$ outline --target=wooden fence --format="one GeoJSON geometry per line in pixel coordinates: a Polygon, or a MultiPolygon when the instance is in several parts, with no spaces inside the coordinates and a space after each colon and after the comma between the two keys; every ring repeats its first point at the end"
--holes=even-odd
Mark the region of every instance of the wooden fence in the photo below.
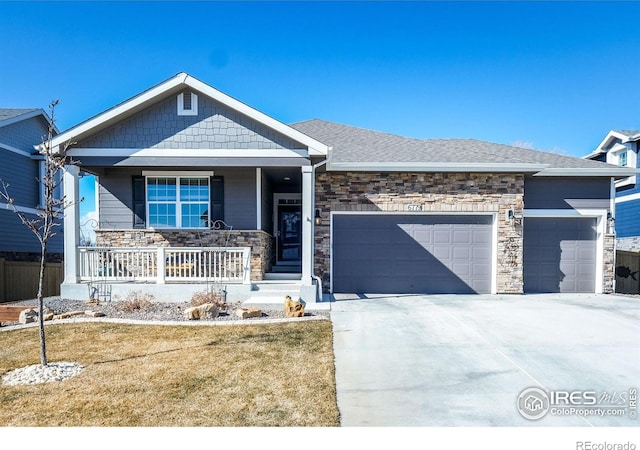
{"type": "Polygon", "coordinates": [[[616,254],[615,273],[616,287],[615,291],[618,293],[635,294],[640,293],[640,252],[633,252],[617,250],[616,254]]]}
{"type": "MultiPolygon", "coordinates": [[[[37,293],[40,262],[6,261],[0,257],[0,302],[5,301],[23,300],[36,298],[37,293]]],[[[63,279],[63,263],[47,263],[45,270],[45,276],[43,290],[44,296],[55,296],[60,294],[60,285],[63,279]]]]}

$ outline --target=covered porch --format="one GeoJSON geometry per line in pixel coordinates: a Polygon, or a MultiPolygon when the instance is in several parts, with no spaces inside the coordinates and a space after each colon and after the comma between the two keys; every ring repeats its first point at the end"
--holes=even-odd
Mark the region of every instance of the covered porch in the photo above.
{"type": "MultiPolygon", "coordinates": [[[[64,297],[85,299],[104,289],[125,297],[128,291],[143,290],[164,301],[188,301],[195,291],[215,288],[224,290],[229,301],[260,302],[265,300],[262,286],[268,285],[271,301],[285,295],[297,296],[306,302],[316,302],[319,298],[312,271],[313,197],[313,170],[311,164],[295,167],[211,167],[196,171],[180,168],[158,171],[150,168],[83,166],[83,170],[96,174],[98,219],[95,224],[96,245],[80,246],[80,225],[77,204],[65,210],[65,253],[76,258],[65,258],[65,278],[61,290],[64,297]],[[154,192],[160,180],[167,185],[176,187],[177,199],[196,178],[207,184],[199,200],[170,208],[178,216],[182,210],[194,217],[194,204],[198,220],[189,227],[159,226],[154,220],[174,221],[167,212],[163,218],[154,217],[153,205],[159,197],[154,192]],[[136,182],[138,190],[144,190],[144,205],[136,205],[136,182]],[[129,194],[122,187],[127,184],[132,187],[129,194]],[[214,217],[219,212],[223,218],[214,217]]],[[[65,190],[69,203],[79,198],[77,166],[68,166],[64,174],[65,190]]],[[[178,221],[184,223],[191,219],[183,215],[178,221]]]]}

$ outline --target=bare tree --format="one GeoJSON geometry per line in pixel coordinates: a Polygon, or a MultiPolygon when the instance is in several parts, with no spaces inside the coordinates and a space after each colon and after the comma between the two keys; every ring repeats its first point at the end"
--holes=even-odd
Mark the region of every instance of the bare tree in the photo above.
{"type": "Polygon", "coordinates": [[[66,199],[64,195],[57,198],[55,194],[62,182],[61,175],[65,165],[74,163],[67,160],[66,151],[72,142],[65,143],[58,151],[54,152],[52,146],[52,142],[55,132],[55,108],[59,101],[54,99],[49,106],[50,114],[50,120],[47,136],[43,138],[42,143],[39,148],[39,152],[44,159],[44,169],[40,173],[40,177],[36,179],[43,190],[43,204],[39,206],[37,214],[28,215],[17,208],[9,192],[9,184],[0,179],[0,199],[4,199],[8,205],[17,215],[23,224],[34,233],[40,244],[40,264],[37,297],[39,308],[39,324],[41,364],[45,367],[48,363],[47,359],[44,320],[43,286],[46,263],[47,247],[50,239],[56,235],[56,231],[60,226],[60,219],[66,207],[72,206],[66,199]]]}

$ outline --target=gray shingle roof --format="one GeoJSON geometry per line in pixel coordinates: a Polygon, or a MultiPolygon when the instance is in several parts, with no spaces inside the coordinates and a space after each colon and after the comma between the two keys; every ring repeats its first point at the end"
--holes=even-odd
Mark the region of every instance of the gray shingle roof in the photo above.
{"type": "Polygon", "coordinates": [[[612,167],[611,165],[584,159],[471,139],[416,139],[320,120],[315,119],[304,122],[295,123],[290,126],[332,147],[332,161],[336,163],[356,163],[360,162],[377,163],[445,163],[476,164],[540,164],[555,169],[594,169],[612,167]]]}
{"type": "Polygon", "coordinates": [[[4,120],[19,116],[28,113],[38,110],[37,108],[16,109],[14,108],[0,108],[0,122],[4,120]]]}
{"type": "Polygon", "coordinates": [[[630,130],[626,129],[628,130],[613,130],[616,132],[625,135],[625,136],[630,137],[640,134],[640,130],[630,130]]]}

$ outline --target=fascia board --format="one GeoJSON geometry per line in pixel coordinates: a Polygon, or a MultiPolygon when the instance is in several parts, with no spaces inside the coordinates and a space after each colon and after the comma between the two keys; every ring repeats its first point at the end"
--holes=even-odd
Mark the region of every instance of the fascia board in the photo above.
{"type": "Polygon", "coordinates": [[[214,158],[227,157],[266,158],[280,158],[284,157],[291,158],[302,158],[307,159],[309,155],[306,149],[193,149],[173,149],[151,148],[81,148],[74,147],[66,153],[72,157],[154,157],[161,158],[165,157],[196,158],[210,157],[214,158]]]}
{"type": "Polygon", "coordinates": [[[128,101],[106,111],[85,122],[82,123],[54,137],[52,141],[52,147],[55,151],[62,143],[83,137],[82,135],[119,118],[122,115],[130,111],[156,99],[158,96],[168,92],[182,85],[184,77],[180,74],[134,97],[128,101]]]}
{"type": "Polygon", "coordinates": [[[637,174],[638,170],[633,168],[614,167],[610,168],[607,167],[603,168],[547,168],[533,175],[537,177],[579,177],[602,176],[618,178],[622,178],[635,175],[637,174]]]}
{"type": "Polygon", "coordinates": [[[322,156],[327,154],[328,150],[328,146],[269,116],[202,82],[192,77],[187,75],[185,79],[185,84],[197,90],[241,113],[277,131],[292,139],[302,143],[309,147],[309,154],[315,156],[322,156]]]}
{"type": "Polygon", "coordinates": [[[52,147],[56,150],[62,143],[81,138],[86,133],[95,131],[99,127],[104,126],[112,121],[118,120],[122,115],[153,101],[159,96],[178,89],[182,86],[188,86],[265,125],[281,133],[290,138],[308,146],[310,155],[317,156],[323,156],[327,154],[328,146],[278,121],[194,78],[185,73],[181,73],[172,78],[136,96],[122,104],[106,111],[101,114],[71,129],[56,136],[53,140],[52,147]]]}
{"type": "Polygon", "coordinates": [[[549,165],[543,164],[497,163],[427,163],[417,162],[413,163],[409,162],[362,162],[336,163],[329,160],[327,166],[327,171],[356,171],[379,172],[401,171],[418,172],[503,172],[526,173],[535,173],[545,169],[549,165]]]}

